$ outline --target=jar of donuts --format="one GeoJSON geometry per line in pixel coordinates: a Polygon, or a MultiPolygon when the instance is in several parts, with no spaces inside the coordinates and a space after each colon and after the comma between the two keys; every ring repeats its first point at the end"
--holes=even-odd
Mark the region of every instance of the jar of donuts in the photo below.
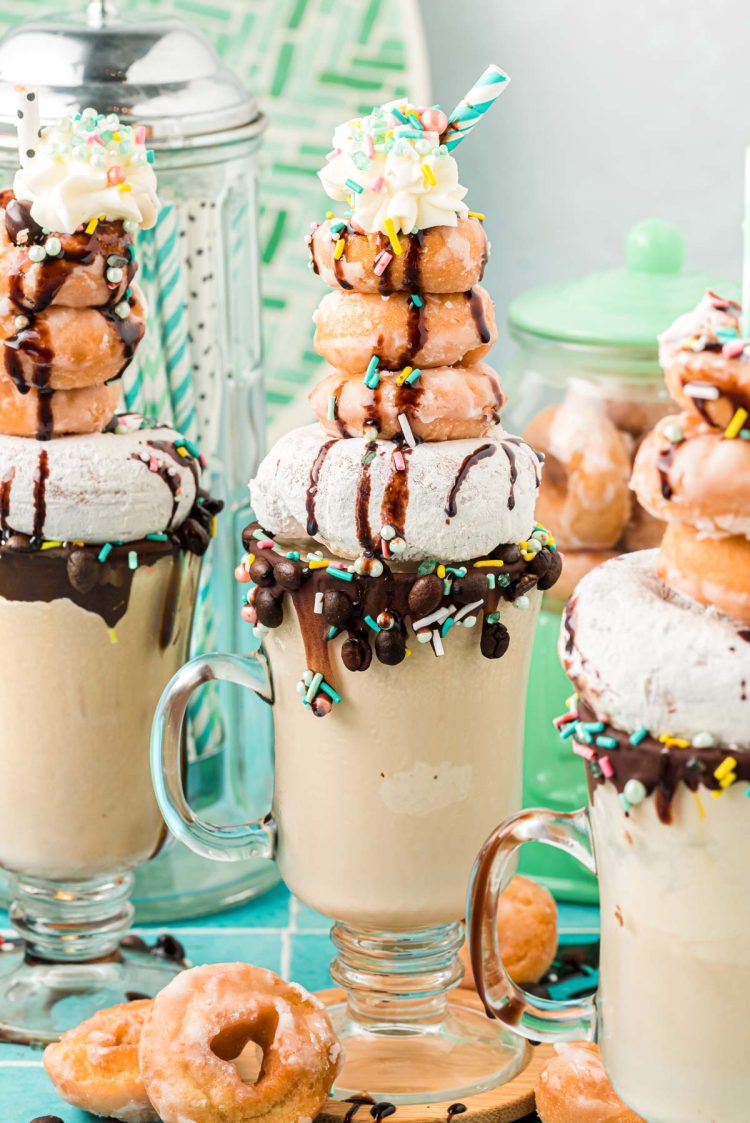
{"type": "MultiPolygon", "coordinates": [[[[571,691],[556,654],[562,606],[588,570],[621,553],[658,547],[665,527],[639,505],[629,485],[633,459],[642,439],[672,407],[658,362],[657,337],[687,307],[695,305],[707,288],[731,292],[736,287],[717,277],[684,270],[685,243],[678,229],[661,220],[647,220],[631,228],[625,242],[626,267],[588,275],[572,282],[533,289],[518,297],[509,309],[510,332],[516,346],[508,378],[508,428],[520,434],[546,457],[537,510],[538,521],[552,529],[564,558],[562,578],[546,597],[536,641],[527,701],[524,792],[524,805],[570,810],[586,804],[584,765],[551,725],[571,691]]],[[[594,879],[566,855],[547,847],[526,847],[523,870],[542,880],[561,899],[588,902],[597,899],[594,879]]]]}

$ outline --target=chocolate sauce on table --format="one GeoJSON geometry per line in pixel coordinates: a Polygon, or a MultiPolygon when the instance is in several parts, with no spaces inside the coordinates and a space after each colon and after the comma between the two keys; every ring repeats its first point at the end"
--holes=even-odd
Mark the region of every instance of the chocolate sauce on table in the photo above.
{"type": "Polygon", "coordinates": [[[352,1105],[347,1111],[343,1123],[352,1123],[361,1107],[375,1105],[371,1097],[363,1095],[349,1098],[346,1102],[352,1105]]]}
{"type": "Polygon", "coordinates": [[[497,447],[493,444],[485,444],[464,458],[451,488],[445,510],[450,519],[457,514],[457,496],[472,466],[481,460],[494,455],[497,447]]]}
{"type": "Polygon", "coordinates": [[[450,1123],[457,1116],[466,1113],[468,1109],[464,1103],[456,1103],[449,1106],[447,1116],[447,1123],[450,1123]]]}
{"type": "Polygon", "coordinates": [[[381,1102],[373,1106],[370,1111],[370,1114],[373,1120],[380,1121],[395,1114],[397,1108],[393,1104],[386,1102],[381,1102]]]}
{"type": "Polygon", "coordinates": [[[306,526],[307,534],[312,537],[316,535],[318,531],[315,509],[319,478],[322,467],[329,450],[337,441],[331,440],[322,445],[317,454],[310,471],[310,480],[306,497],[306,505],[307,521],[306,526]]]}

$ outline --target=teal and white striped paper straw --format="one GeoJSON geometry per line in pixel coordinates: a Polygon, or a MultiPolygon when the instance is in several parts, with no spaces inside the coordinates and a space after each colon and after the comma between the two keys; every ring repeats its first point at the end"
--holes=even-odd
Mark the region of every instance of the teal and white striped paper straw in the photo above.
{"type": "Polygon", "coordinates": [[[441,138],[442,143],[450,150],[454,149],[475,127],[510,83],[510,77],[498,66],[491,64],[450,114],[448,128],[441,138]]]}

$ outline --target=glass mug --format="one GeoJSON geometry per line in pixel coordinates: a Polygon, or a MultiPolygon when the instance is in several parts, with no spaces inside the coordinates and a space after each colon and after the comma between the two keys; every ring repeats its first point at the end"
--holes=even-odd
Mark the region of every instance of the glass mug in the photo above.
{"type": "Polygon", "coordinates": [[[331,935],[337,952],[330,972],[346,995],[346,1003],[332,1009],[332,1019],[348,1058],[332,1095],[342,1100],[365,1090],[374,1098],[402,1104],[458,1099],[503,1082],[525,1067],[528,1044],[487,1020],[479,1010],[447,1001],[463,974],[458,954],[462,944],[466,887],[476,853],[502,806],[507,813],[520,806],[523,709],[532,644],[541,595],[532,589],[526,611],[510,608],[505,616],[511,643],[502,659],[484,659],[472,630],[454,628],[445,658],[436,659],[428,646],[414,643],[411,657],[395,669],[374,659],[364,674],[343,670],[338,647],[332,645],[336,676],[345,686],[343,702],[328,717],[314,719],[295,689],[306,658],[297,612],[287,610],[282,624],[264,637],[264,651],[248,658],[217,654],[192,660],[173,678],[158,707],[152,741],[152,770],[158,802],[170,830],[198,853],[226,861],[256,855],[276,859],[287,886],[308,905],[335,920],[331,935]],[[272,703],[275,729],[275,787],[272,813],[259,822],[218,827],[202,820],[187,804],[180,767],[181,730],[192,691],[213,678],[240,684],[272,703]]]}
{"type": "Polygon", "coordinates": [[[746,1023],[750,994],[750,881],[747,874],[748,802],[744,784],[736,784],[715,799],[698,797],[683,784],[676,791],[669,825],[659,820],[653,794],[626,813],[613,784],[594,785],[588,808],[569,813],[529,809],[507,820],[489,837],[475,865],[469,896],[470,943],[474,975],[488,1014],[525,1038],[540,1041],[588,1039],[599,1042],[606,1071],[617,1093],[627,1105],[651,1123],[742,1123],[747,1119],[750,1094],[746,1023]],[[496,923],[497,897],[512,870],[519,847],[529,841],[545,843],[577,859],[598,878],[601,901],[600,987],[595,997],[556,1003],[521,992],[508,976],[500,957],[496,923]]]}

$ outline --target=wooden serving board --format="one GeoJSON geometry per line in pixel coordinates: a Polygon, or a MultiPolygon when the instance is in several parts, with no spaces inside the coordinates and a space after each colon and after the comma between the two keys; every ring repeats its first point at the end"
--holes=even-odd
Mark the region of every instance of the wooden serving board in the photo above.
{"type": "MultiPolygon", "coordinates": [[[[534,1090],[539,1073],[546,1062],[554,1053],[552,1046],[541,1045],[531,1049],[528,1065],[520,1074],[503,1086],[464,1100],[467,1111],[454,1117],[452,1123],[515,1123],[534,1111],[535,1105],[534,1090]]],[[[448,1123],[448,1109],[451,1101],[423,1106],[398,1106],[395,1113],[387,1118],[395,1123],[448,1123]]],[[[317,1118],[316,1123],[342,1123],[351,1105],[344,1102],[329,1101],[317,1118]]],[[[317,995],[326,1005],[342,1001],[342,993],[336,990],[317,991],[317,995]]],[[[462,1005],[479,1007],[480,1003],[474,992],[462,989],[457,994],[462,1005]]],[[[370,1114],[367,1106],[363,1105],[355,1116],[354,1123],[370,1123],[370,1114]]]]}

